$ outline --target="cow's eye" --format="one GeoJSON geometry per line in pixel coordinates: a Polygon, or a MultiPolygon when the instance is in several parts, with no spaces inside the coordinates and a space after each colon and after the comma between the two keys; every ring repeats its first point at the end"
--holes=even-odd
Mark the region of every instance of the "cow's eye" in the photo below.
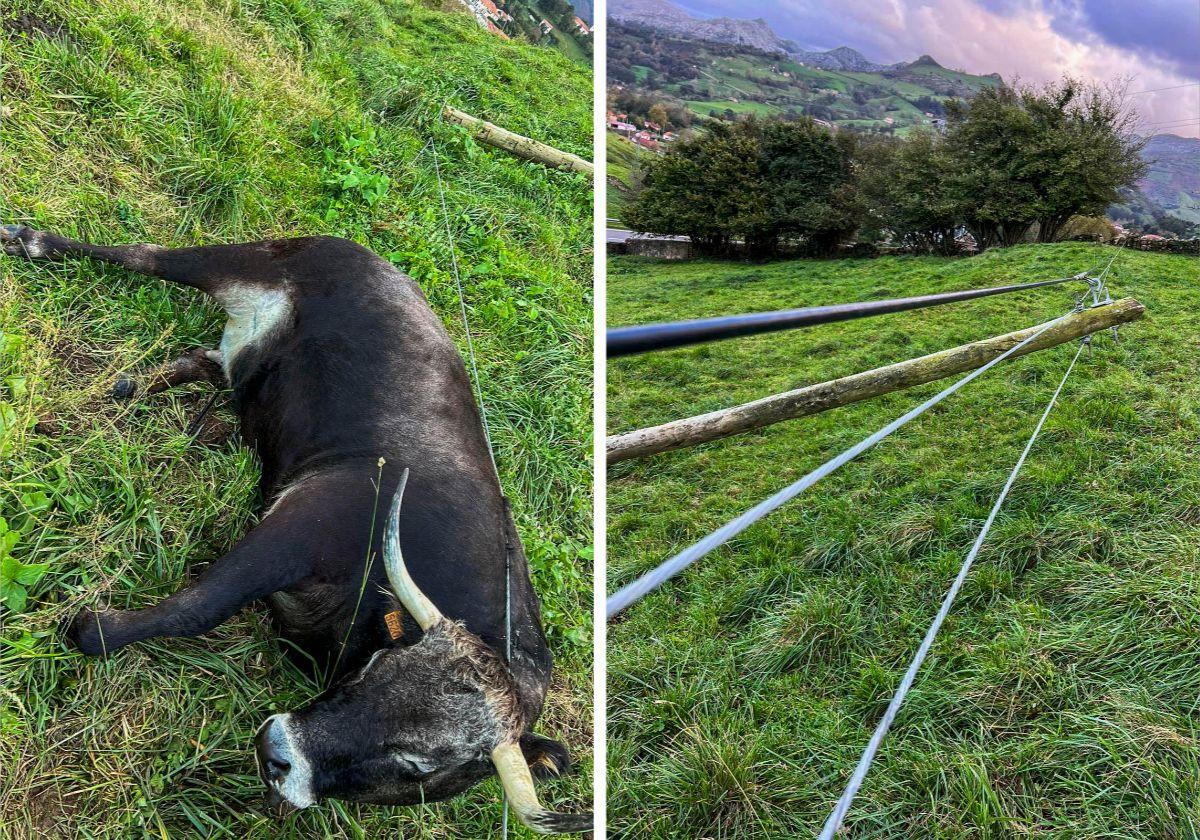
{"type": "Polygon", "coordinates": [[[405,775],[417,777],[424,777],[434,772],[436,766],[425,757],[406,752],[398,752],[391,755],[394,761],[405,775]]]}

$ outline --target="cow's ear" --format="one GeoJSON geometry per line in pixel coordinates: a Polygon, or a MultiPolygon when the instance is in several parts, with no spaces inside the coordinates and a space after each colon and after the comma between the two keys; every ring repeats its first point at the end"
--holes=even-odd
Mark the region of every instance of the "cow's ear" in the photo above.
{"type": "Polygon", "coordinates": [[[571,768],[570,754],[566,747],[560,742],[530,732],[520,736],[520,747],[534,777],[539,780],[567,773],[571,768]]]}

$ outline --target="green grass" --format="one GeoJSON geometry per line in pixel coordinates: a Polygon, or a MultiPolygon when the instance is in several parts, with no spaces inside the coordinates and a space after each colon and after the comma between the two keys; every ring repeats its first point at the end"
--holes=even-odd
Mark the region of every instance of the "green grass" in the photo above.
{"type": "Polygon", "coordinates": [[[684,100],[684,104],[695,113],[701,116],[708,117],[713,109],[720,113],[730,110],[738,114],[752,114],[760,117],[783,113],[783,109],[774,105],[750,101],[741,101],[737,102],[718,100],[699,101],[693,100],[684,100]]]}
{"type": "Polygon", "coordinates": [[[606,144],[607,166],[606,175],[607,213],[610,218],[620,218],[626,203],[629,199],[636,174],[641,162],[650,155],[642,150],[635,144],[611,132],[606,132],[606,144]]]}
{"type": "MultiPolygon", "coordinates": [[[[579,807],[590,799],[591,599],[591,183],[477,145],[464,131],[436,119],[443,101],[581,156],[591,149],[590,74],[552,50],[506,42],[483,31],[467,16],[404,0],[248,0],[164,4],[149,0],[16,0],[5,5],[0,21],[28,12],[46,22],[41,32],[0,24],[0,72],[5,110],[0,129],[0,222],[21,222],[102,242],[149,241],[172,246],[321,233],[348,235],[386,256],[417,279],[460,347],[464,346],[429,140],[437,143],[503,486],[512,499],[559,667],[541,730],[567,740],[583,772],[545,785],[545,801],[579,807]]],[[[183,431],[207,395],[201,387],[117,406],[103,396],[119,372],[147,370],[196,345],[213,346],[221,332],[222,314],[196,293],[95,263],[31,264],[0,256],[0,532],[5,577],[19,571],[20,591],[6,582],[0,652],[0,837],[357,838],[369,836],[478,837],[499,835],[500,789],[493,781],[448,804],[393,809],[329,803],[277,822],[268,816],[249,747],[263,716],[302,705],[318,687],[288,666],[261,610],[247,610],[206,637],[136,645],[101,663],[66,649],[57,625],[86,603],[144,607],[175,590],[254,525],[258,465],[230,433],[234,418],[224,400],[198,446],[187,448],[183,431]]]]}
{"type": "MultiPolygon", "coordinates": [[[[1135,296],[1147,306],[1147,318],[1122,329],[1120,345],[1100,334],[1065,387],[852,810],[847,836],[866,838],[1192,838],[1200,836],[1200,394],[1195,361],[1200,329],[1200,261],[1121,250],[1110,275],[1114,297],[1135,296]]],[[[813,836],[825,819],[1075,348],[1062,346],[1002,365],[687,570],[609,625],[608,740],[610,831],[629,837],[787,838],[813,836]]],[[[1049,320],[1072,304],[1066,288],[1057,288],[618,360],[608,374],[609,428],[617,432],[707,411],[1049,320]]],[[[946,386],[941,382],[699,447],[616,465],[609,470],[607,590],[621,586],[946,386]]],[[[612,325],[920,294],[1053,277],[1094,267],[1112,253],[1094,245],[1062,244],[993,251],[968,259],[909,257],[832,261],[665,263],[611,258],[607,284],[612,325]]]]}

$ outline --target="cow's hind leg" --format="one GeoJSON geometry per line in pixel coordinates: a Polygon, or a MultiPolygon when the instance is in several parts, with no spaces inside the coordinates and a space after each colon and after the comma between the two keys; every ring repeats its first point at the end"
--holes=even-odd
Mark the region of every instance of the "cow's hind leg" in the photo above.
{"type": "Polygon", "coordinates": [[[262,287],[281,283],[284,277],[284,264],[289,256],[316,242],[321,238],[284,240],[228,245],[218,245],[183,248],[166,248],[152,244],[97,245],[74,240],[64,236],[19,225],[2,225],[0,229],[0,247],[7,255],[36,260],[60,260],[74,256],[85,256],[122,266],[132,271],[200,289],[221,301],[222,291],[232,286],[249,283],[262,287]]]}
{"type": "Polygon", "coordinates": [[[174,387],[194,382],[207,382],[218,388],[228,387],[228,383],[221,362],[220,351],[195,348],[152,374],[142,382],[130,377],[121,377],[114,385],[110,393],[112,398],[121,401],[132,399],[140,389],[147,394],[156,394],[174,387]]]}
{"type": "Polygon", "coordinates": [[[74,618],[67,631],[68,641],[88,655],[106,655],[132,643],[156,637],[187,637],[201,635],[215,628],[252,602],[292,585],[309,574],[311,562],[305,540],[305,526],[312,514],[300,503],[266,518],[223,557],[213,562],[194,582],[149,608],[134,610],[107,609],[96,612],[85,608],[74,618]]]}

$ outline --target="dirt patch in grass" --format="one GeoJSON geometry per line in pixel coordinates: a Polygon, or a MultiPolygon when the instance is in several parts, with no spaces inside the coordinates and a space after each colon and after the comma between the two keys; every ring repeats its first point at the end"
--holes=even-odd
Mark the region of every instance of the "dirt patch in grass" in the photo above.
{"type": "Polygon", "coordinates": [[[71,44],[76,43],[64,24],[51,16],[39,16],[25,11],[0,20],[0,31],[9,37],[27,37],[60,38],[71,44]]]}
{"type": "MultiPolygon", "coordinates": [[[[195,445],[218,448],[224,446],[237,436],[237,428],[235,424],[230,422],[218,415],[218,407],[214,406],[203,418],[195,439],[195,445]]],[[[195,411],[199,411],[204,405],[200,405],[195,411]]],[[[190,425],[196,422],[194,416],[190,425]]],[[[207,403],[206,396],[203,404],[207,403]]]]}
{"type": "Polygon", "coordinates": [[[61,364],[62,368],[74,377],[94,379],[106,366],[99,358],[82,345],[68,339],[60,339],[53,342],[50,347],[50,351],[61,364]]]}
{"type": "Polygon", "coordinates": [[[31,791],[29,799],[30,806],[30,817],[35,836],[47,838],[69,836],[66,827],[70,825],[73,815],[77,809],[72,799],[64,797],[56,786],[46,783],[31,791]]]}

